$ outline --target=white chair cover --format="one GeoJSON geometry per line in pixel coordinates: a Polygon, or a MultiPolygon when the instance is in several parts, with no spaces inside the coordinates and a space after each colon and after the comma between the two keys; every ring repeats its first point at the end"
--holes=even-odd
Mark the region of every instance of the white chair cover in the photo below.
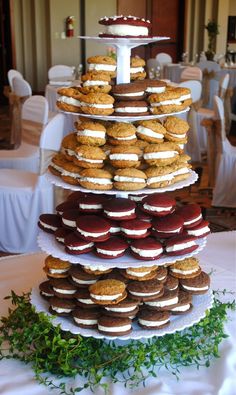
{"type": "Polygon", "coordinates": [[[199,67],[195,67],[187,66],[182,72],[180,78],[180,79],[183,83],[183,81],[193,80],[202,81],[202,71],[199,67]]]}
{"type": "Polygon", "coordinates": [[[236,208],[236,147],[232,146],[226,136],[225,129],[224,107],[221,99],[217,95],[214,99],[214,105],[216,121],[215,125],[216,151],[216,165],[215,174],[216,172],[215,186],[213,190],[213,197],[212,204],[213,206],[226,207],[236,208]]]}
{"type": "Polygon", "coordinates": [[[53,65],[48,71],[48,77],[49,81],[55,79],[53,78],[68,77],[72,77],[75,69],[73,66],[61,65],[53,65]]]}
{"type": "Polygon", "coordinates": [[[32,94],[32,89],[30,85],[27,81],[22,78],[16,77],[15,76],[12,80],[12,89],[15,94],[20,97],[27,96],[31,96],[32,94]]]}
{"type": "Polygon", "coordinates": [[[164,66],[170,63],[172,63],[172,57],[168,54],[163,52],[156,54],[156,59],[160,66],[160,77],[163,78],[164,78],[164,66]]]}
{"type": "Polygon", "coordinates": [[[0,234],[0,250],[16,253],[22,253],[36,251],[38,250],[37,242],[38,226],[38,218],[41,213],[52,213],[54,209],[54,189],[52,184],[48,182],[44,171],[50,155],[55,151],[59,151],[64,129],[64,114],[58,114],[45,126],[40,139],[40,147],[42,162],[38,168],[38,174],[14,169],[0,169],[0,219],[2,232],[0,234]]]}
{"type": "Polygon", "coordinates": [[[203,87],[202,95],[203,103],[203,107],[205,108],[209,108],[213,109],[213,99],[214,95],[218,95],[219,87],[219,81],[217,73],[221,71],[221,68],[219,64],[213,61],[203,61],[196,64],[196,66],[200,68],[202,70],[203,76],[203,81],[202,79],[203,87]]]}
{"type": "Polygon", "coordinates": [[[23,79],[23,75],[18,71],[14,69],[10,69],[7,74],[9,86],[10,86],[11,90],[13,90],[13,85],[12,81],[14,77],[17,77],[23,79]]]}
{"type": "Polygon", "coordinates": [[[28,98],[23,104],[21,112],[21,120],[17,119],[21,126],[18,132],[21,133],[21,144],[17,149],[11,150],[1,150],[0,159],[0,168],[16,169],[28,171],[37,173],[39,164],[39,144],[40,136],[45,124],[48,122],[48,104],[46,98],[42,96],[36,95],[28,98]]]}

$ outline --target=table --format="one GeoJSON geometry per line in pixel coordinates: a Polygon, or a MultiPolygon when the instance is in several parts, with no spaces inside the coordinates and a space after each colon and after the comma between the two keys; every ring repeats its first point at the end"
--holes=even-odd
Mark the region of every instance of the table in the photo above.
{"type": "MultiPolygon", "coordinates": [[[[194,368],[182,368],[179,381],[163,370],[160,379],[149,379],[145,387],[141,386],[133,391],[125,388],[118,384],[112,384],[110,394],[117,395],[235,395],[236,381],[236,314],[230,312],[231,321],[228,321],[225,328],[230,337],[221,342],[220,351],[221,357],[214,360],[209,368],[202,368],[198,371],[194,368]]],[[[209,272],[213,270],[211,277],[212,281],[212,289],[224,289],[236,291],[236,283],[235,279],[236,269],[236,231],[216,233],[209,235],[206,247],[198,256],[205,271],[209,272]]],[[[43,252],[34,254],[24,255],[0,259],[0,274],[1,284],[0,295],[1,299],[0,308],[0,315],[7,315],[8,301],[2,301],[3,297],[10,294],[11,288],[17,293],[28,292],[30,287],[34,287],[43,276],[43,262],[46,256],[43,252]]],[[[4,395],[59,395],[59,390],[51,391],[35,381],[33,372],[30,367],[16,360],[1,360],[0,365],[0,393],[4,395]]],[[[83,390],[81,395],[103,395],[102,390],[98,390],[93,393],[88,390],[83,390]]],[[[225,300],[232,300],[236,296],[228,295],[221,298],[225,300]]]]}

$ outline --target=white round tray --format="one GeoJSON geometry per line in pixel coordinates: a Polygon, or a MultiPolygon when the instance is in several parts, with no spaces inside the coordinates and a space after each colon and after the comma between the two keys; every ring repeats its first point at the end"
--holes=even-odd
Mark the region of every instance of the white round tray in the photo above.
{"type": "MultiPolygon", "coordinates": [[[[171,315],[170,324],[165,328],[157,330],[146,330],[141,328],[136,322],[132,323],[133,331],[127,335],[117,337],[120,340],[138,339],[164,336],[166,334],[171,334],[189,327],[199,322],[206,315],[206,311],[212,307],[213,303],[213,296],[211,290],[209,292],[203,295],[193,296],[193,309],[188,313],[181,315],[171,315]]],[[[116,337],[112,337],[106,336],[93,329],[87,329],[78,327],[74,322],[72,318],[55,316],[55,319],[51,320],[54,326],[60,325],[62,330],[67,331],[73,334],[80,334],[85,337],[92,337],[100,339],[115,339],[116,337]]],[[[42,298],[37,287],[32,290],[31,297],[31,303],[35,308],[37,312],[43,312],[49,315],[51,315],[48,310],[48,302],[42,298]]]]}
{"type": "Polygon", "coordinates": [[[94,115],[82,113],[71,112],[59,110],[58,111],[66,114],[70,114],[78,116],[96,119],[99,119],[105,121],[129,122],[133,122],[141,120],[147,120],[164,118],[169,116],[173,116],[177,115],[182,114],[189,111],[189,107],[185,108],[187,109],[181,111],[167,114],[161,114],[155,115],[149,114],[151,115],[135,116],[128,116],[106,115],[94,115]]]}
{"type": "Polygon", "coordinates": [[[99,43],[110,45],[118,45],[137,46],[144,45],[158,41],[169,40],[170,38],[171,37],[161,36],[156,36],[144,38],[134,37],[135,38],[115,37],[109,37],[89,36],[78,36],[78,38],[83,39],[87,39],[96,41],[99,43]]]}
{"type": "Polygon", "coordinates": [[[197,239],[198,248],[194,251],[190,253],[183,255],[170,256],[164,255],[158,259],[149,261],[135,259],[131,254],[127,252],[121,257],[113,259],[104,259],[97,256],[91,252],[78,255],[74,255],[66,253],[63,245],[57,242],[53,234],[47,233],[41,230],[40,229],[37,241],[39,246],[43,251],[52,256],[63,260],[68,261],[73,264],[80,264],[84,266],[96,266],[110,268],[123,268],[132,267],[153,266],[154,264],[158,266],[162,266],[166,264],[170,264],[178,260],[182,260],[193,256],[197,254],[205,247],[207,238],[197,239]]]}
{"type": "Polygon", "coordinates": [[[169,192],[189,186],[195,183],[198,179],[198,175],[195,171],[191,170],[189,172],[189,177],[186,179],[162,188],[157,188],[153,189],[151,188],[147,188],[141,189],[137,191],[121,191],[114,188],[110,190],[92,190],[84,188],[79,185],[72,185],[67,183],[60,178],[54,175],[48,171],[46,174],[48,181],[57,186],[66,189],[73,191],[81,191],[87,193],[91,192],[95,194],[103,194],[122,195],[126,196],[129,194],[133,195],[158,193],[169,192]]]}

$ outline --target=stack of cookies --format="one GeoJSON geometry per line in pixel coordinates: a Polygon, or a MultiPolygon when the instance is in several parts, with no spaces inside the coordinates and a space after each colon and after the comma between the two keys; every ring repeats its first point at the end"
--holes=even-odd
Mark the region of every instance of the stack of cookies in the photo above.
{"type": "Polygon", "coordinates": [[[168,267],[154,266],[120,269],[112,269],[107,266],[90,266],[72,265],[50,255],[45,260],[44,270],[49,278],[39,285],[40,295],[49,302],[49,311],[55,315],[72,317],[76,325],[82,328],[93,329],[107,336],[113,336],[117,337],[129,334],[132,330],[135,322],[139,325],[139,329],[158,330],[170,324],[173,316],[186,314],[194,308],[195,296],[208,292],[210,285],[209,276],[200,268],[197,258],[191,258],[176,262],[168,267]]]}
{"type": "Polygon", "coordinates": [[[57,214],[41,214],[38,225],[45,232],[54,234],[56,242],[64,246],[65,253],[71,255],[79,255],[91,252],[99,258],[110,260],[116,259],[124,255],[128,257],[132,255],[135,260],[148,261],[157,260],[161,257],[170,256],[184,256],[198,249],[198,240],[207,236],[210,232],[209,223],[203,219],[200,206],[196,204],[189,204],[181,206],[176,206],[176,201],[169,195],[160,193],[144,196],[139,203],[131,199],[102,195],[84,194],[80,192],[72,194],[72,197],[56,207],[57,214]]]}

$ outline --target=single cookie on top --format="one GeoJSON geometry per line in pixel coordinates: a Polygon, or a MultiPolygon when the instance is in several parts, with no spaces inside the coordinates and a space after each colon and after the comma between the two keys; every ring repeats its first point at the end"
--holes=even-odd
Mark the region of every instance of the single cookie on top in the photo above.
{"type": "Polygon", "coordinates": [[[102,72],[108,74],[113,79],[116,75],[116,63],[115,59],[109,56],[97,55],[96,56],[92,56],[87,59],[88,67],[88,71],[95,71],[102,72]]]}
{"type": "Polygon", "coordinates": [[[81,122],[75,122],[75,126],[77,131],[76,136],[77,141],[81,144],[96,146],[100,146],[105,144],[106,140],[106,128],[99,122],[98,122],[91,120],[84,119],[82,118],[81,122]]]}

